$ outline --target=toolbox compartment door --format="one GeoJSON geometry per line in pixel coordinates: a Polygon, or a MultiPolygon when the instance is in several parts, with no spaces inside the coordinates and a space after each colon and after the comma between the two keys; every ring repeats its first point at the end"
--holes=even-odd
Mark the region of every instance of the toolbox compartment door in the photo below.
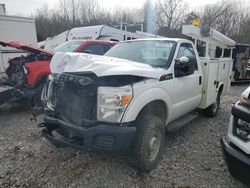
{"type": "Polygon", "coordinates": [[[203,85],[202,96],[202,100],[200,106],[202,109],[206,108],[212,104],[216,101],[217,93],[217,88],[218,74],[219,64],[219,60],[214,60],[206,61],[205,59],[201,59],[201,63],[203,68],[203,74],[204,80],[203,85]]]}

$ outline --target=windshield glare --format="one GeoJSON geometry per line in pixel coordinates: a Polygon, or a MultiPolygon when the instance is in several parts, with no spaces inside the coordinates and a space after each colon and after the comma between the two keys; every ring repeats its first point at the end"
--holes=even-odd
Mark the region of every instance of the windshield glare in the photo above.
{"type": "Polygon", "coordinates": [[[148,64],[154,67],[161,67],[165,68],[169,67],[170,64],[172,59],[174,48],[176,43],[172,41],[133,41],[131,42],[119,43],[109,50],[105,55],[106,56],[125,59],[141,63],[148,64]]]}
{"type": "Polygon", "coordinates": [[[57,52],[72,52],[76,50],[78,48],[83,44],[83,41],[67,41],[60,45],[53,49],[55,50],[52,51],[57,52]]]}

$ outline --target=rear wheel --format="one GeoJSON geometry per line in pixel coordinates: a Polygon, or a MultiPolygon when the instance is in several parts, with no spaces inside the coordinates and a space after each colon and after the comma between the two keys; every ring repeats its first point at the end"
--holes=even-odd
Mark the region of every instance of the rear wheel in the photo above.
{"type": "Polygon", "coordinates": [[[164,128],[164,124],[160,117],[149,115],[149,116],[145,116],[139,117],[137,121],[136,119],[136,123],[137,131],[135,137],[132,144],[131,143],[130,156],[130,164],[137,169],[142,172],[148,172],[150,171],[157,166],[158,162],[159,162],[164,144],[165,133],[164,128]]]}
{"type": "Polygon", "coordinates": [[[214,103],[208,107],[203,111],[204,115],[208,117],[213,117],[217,115],[218,113],[218,112],[220,105],[220,94],[218,93],[215,103],[214,103]]]}

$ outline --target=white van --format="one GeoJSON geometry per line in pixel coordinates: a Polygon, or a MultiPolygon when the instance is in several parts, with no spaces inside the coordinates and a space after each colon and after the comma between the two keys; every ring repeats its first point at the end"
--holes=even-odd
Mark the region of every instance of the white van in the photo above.
{"type": "Polygon", "coordinates": [[[44,49],[51,50],[58,46],[60,44],[68,40],[107,40],[116,41],[118,41],[116,42],[129,40],[143,38],[156,37],[158,38],[162,36],[147,33],[139,31],[137,31],[134,33],[122,30],[105,25],[98,25],[94,26],[78,27],[70,29],[54,37],[46,39],[44,46],[44,49]]]}

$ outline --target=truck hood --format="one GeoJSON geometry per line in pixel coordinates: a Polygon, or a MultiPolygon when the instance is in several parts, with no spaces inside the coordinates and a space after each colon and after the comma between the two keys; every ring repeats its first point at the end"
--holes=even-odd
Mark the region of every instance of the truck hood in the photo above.
{"type": "Polygon", "coordinates": [[[152,66],[123,59],[115,58],[104,56],[91,55],[82,53],[81,54],[77,53],[65,53],[57,52],[53,57],[51,61],[50,67],[52,73],[75,72],[92,72],[99,77],[103,76],[124,75],[130,75],[144,77],[159,79],[163,75],[166,70],[159,68],[153,68],[152,66]]]}
{"type": "Polygon", "coordinates": [[[34,53],[41,53],[53,56],[54,54],[54,53],[40,48],[36,48],[31,46],[32,45],[27,45],[20,42],[14,41],[6,42],[0,41],[0,45],[4,47],[10,47],[23,50],[34,53]]]}

